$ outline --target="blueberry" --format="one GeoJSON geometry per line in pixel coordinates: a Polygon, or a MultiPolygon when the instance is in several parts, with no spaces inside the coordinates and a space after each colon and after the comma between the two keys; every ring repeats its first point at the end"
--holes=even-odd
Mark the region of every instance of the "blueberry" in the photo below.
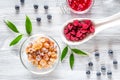
{"type": "Polygon", "coordinates": [[[106,71],[106,67],[105,66],[101,66],[101,71],[106,71]]]}
{"type": "Polygon", "coordinates": [[[20,6],[19,5],[15,5],[15,10],[19,10],[20,8],[20,6]]]}
{"type": "Polygon", "coordinates": [[[39,6],[36,4],[33,5],[34,9],[38,9],[39,6]]]}
{"type": "Polygon", "coordinates": [[[51,20],[52,19],[52,15],[48,14],[47,17],[48,20],[51,20]]]}
{"type": "Polygon", "coordinates": [[[48,5],[44,5],[44,9],[48,9],[49,8],[48,5]]]}
{"type": "Polygon", "coordinates": [[[87,70],[86,73],[88,75],[90,75],[91,71],[90,73],[90,70],[87,70]]]}
{"type": "Polygon", "coordinates": [[[108,50],[108,54],[111,55],[113,55],[113,50],[109,49],[111,50],[108,50]]]}
{"type": "Polygon", "coordinates": [[[101,76],[101,72],[97,72],[96,74],[97,76],[101,76]]]}
{"type": "Polygon", "coordinates": [[[41,22],[41,18],[39,17],[37,17],[36,20],[37,22],[41,22]]]}
{"type": "Polygon", "coordinates": [[[93,66],[93,62],[89,62],[88,65],[88,66],[92,67],[93,66]]]}
{"type": "Polygon", "coordinates": [[[97,52],[95,53],[95,57],[99,57],[100,54],[97,52]]]}
{"type": "Polygon", "coordinates": [[[24,0],[20,0],[21,3],[24,3],[26,1],[24,0]]]}
{"type": "Polygon", "coordinates": [[[114,59],[113,64],[117,64],[119,63],[115,60],[114,59]]]}
{"type": "Polygon", "coordinates": [[[109,71],[108,70],[107,75],[111,76],[113,74],[111,73],[113,72],[109,71]]]}

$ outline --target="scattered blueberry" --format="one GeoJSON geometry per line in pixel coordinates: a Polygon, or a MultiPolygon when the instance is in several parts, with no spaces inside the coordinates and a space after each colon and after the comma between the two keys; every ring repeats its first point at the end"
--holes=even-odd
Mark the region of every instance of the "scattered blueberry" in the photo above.
{"type": "Polygon", "coordinates": [[[113,50],[109,49],[111,50],[108,50],[108,54],[111,55],[113,55],[113,50]]]}
{"type": "Polygon", "coordinates": [[[111,73],[113,72],[109,71],[108,70],[107,75],[111,76],[113,74],[111,73]]]}
{"type": "Polygon", "coordinates": [[[52,19],[52,15],[48,14],[47,17],[48,20],[51,20],[52,19]]]}
{"type": "Polygon", "coordinates": [[[93,62],[89,62],[88,65],[88,66],[92,67],[93,66],[93,62]]]}
{"type": "Polygon", "coordinates": [[[101,71],[106,71],[106,67],[105,66],[101,66],[101,71]]]}
{"type": "Polygon", "coordinates": [[[95,57],[99,57],[101,55],[97,52],[95,52],[95,57]]]}
{"type": "Polygon", "coordinates": [[[115,60],[114,59],[113,64],[117,64],[119,63],[115,60]]]}
{"type": "Polygon", "coordinates": [[[37,17],[36,20],[37,22],[41,22],[41,18],[39,17],[37,17]]]}
{"type": "Polygon", "coordinates": [[[97,72],[96,75],[97,76],[101,76],[101,72],[97,72]]]}
{"type": "Polygon", "coordinates": [[[20,6],[19,5],[15,5],[15,10],[19,10],[20,8],[20,6]]]}
{"type": "Polygon", "coordinates": [[[20,0],[21,3],[24,3],[26,1],[24,0],[20,0]]]}
{"type": "Polygon", "coordinates": [[[49,8],[48,5],[44,5],[44,9],[47,10],[49,8]]]}
{"type": "Polygon", "coordinates": [[[90,73],[90,70],[87,70],[86,73],[88,75],[90,75],[91,71],[90,73]]]}
{"type": "Polygon", "coordinates": [[[36,4],[33,5],[34,9],[38,9],[39,6],[36,4]]]}

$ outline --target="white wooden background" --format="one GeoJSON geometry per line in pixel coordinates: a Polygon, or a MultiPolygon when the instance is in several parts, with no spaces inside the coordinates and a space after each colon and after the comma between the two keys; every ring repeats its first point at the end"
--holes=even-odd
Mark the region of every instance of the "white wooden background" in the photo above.
{"type": "MultiPolygon", "coordinates": [[[[67,56],[63,63],[59,63],[58,67],[51,73],[46,75],[35,75],[26,70],[21,63],[19,57],[19,44],[14,47],[9,47],[9,43],[15,36],[15,34],[8,29],[4,23],[3,20],[8,20],[6,19],[13,21],[20,30],[21,32],[25,32],[24,25],[25,19],[25,15],[28,15],[31,19],[33,23],[33,34],[42,33],[49,35],[56,39],[62,50],[65,44],[61,40],[59,32],[62,24],[66,21],[72,18],[78,17],[97,18],[97,19],[107,17],[119,12],[120,10],[120,0],[95,0],[94,6],[92,8],[88,13],[82,15],[78,15],[74,14],[69,11],[65,12],[67,13],[62,13],[62,12],[59,6],[63,3],[64,5],[65,0],[26,0],[25,5],[21,6],[20,13],[16,15],[14,8],[15,4],[20,4],[18,0],[0,0],[0,80],[49,80],[97,80],[95,73],[96,73],[97,67],[99,68],[101,63],[105,63],[108,68],[109,64],[111,66],[109,67],[113,72],[112,80],[119,80],[120,78],[120,67],[119,69],[120,64],[119,64],[118,65],[118,69],[114,70],[112,63],[112,59],[110,59],[107,53],[107,51],[110,47],[114,50],[115,56],[114,54],[115,59],[117,59],[119,63],[120,59],[120,26],[115,26],[112,28],[103,31],[87,42],[78,46],[72,46],[70,47],[75,47],[86,51],[87,52],[91,53],[92,60],[94,63],[94,67],[91,75],[90,78],[87,78],[85,73],[86,67],[87,62],[88,64],[88,57],[82,57],[75,55],[75,65],[73,71],[70,70],[68,62],[68,58],[67,56]],[[53,18],[52,22],[48,23],[43,7],[44,4],[48,4],[50,7],[49,12],[47,13],[52,14],[53,18]],[[97,48],[101,54],[100,55],[100,60],[97,65],[97,62],[94,57],[93,50],[94,52],[95,47],[97,47],[97,48]],[[35,13],[33,8],[33,4],[39,4],[40,7],[38,13],[35,13]],[[41,17],[42,21],[40,25],[37,24],[35,20],[37,16],[41,17]]],[[[106,75],[101,77],[101,80],[109,80],[106,75]]]]}

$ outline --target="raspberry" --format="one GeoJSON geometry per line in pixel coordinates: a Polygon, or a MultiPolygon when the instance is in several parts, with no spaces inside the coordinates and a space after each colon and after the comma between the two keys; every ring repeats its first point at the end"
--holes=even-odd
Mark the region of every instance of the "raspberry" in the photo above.
{"type": "Polygon", "coordinates": [[[73,41],[77,40],[76,39],[76,37],[72,36],[69,38],[73,41]]]}
{"type": "Polygon", "coordinates": [[[79,4],[77,10],[80,11],[78,10],[82,11],[84,7],[82,4],[79,4]]]}
{"type": "Polygon", "coordinates": [[[91,26],[90,28],[90,32],[93,33],[95,32],[94,26],[91,26]]]}
{"type": "Polygon", "coordinates": [[[75,41],[79,41],[79,38],[75,38],[75,41]]]}
{"type": "Polygon", "coordinates": [[[69,32],[73,35],[75,35],[76,34],[74,30],[71,31],[73,32],[69,32]]]}
{"type": "Polygon", "coordinates": [[[71,6],[69,7],[76,11],[83,11],[89,8],[92,3],[93,0],[66,0],[68,1],[68,5],[71,6]]]}
{"type": "Polygon", "coordinates": [[[69,33],[65,35],[68,40],[70,40],[71,34],[69,33]]]}
{"type": "Polygon", "coordinates": [[[78,38],[81,40],[84,38],[82,37],[78,38]]]}
{"type": "Polygon", "coordinates": [[[74,26],[78,26],[79,25],[79,21],[78,20],[74,20],[73,23],[74,26]]]}
{"type": "Polygon", "coordinates": [[[71,30],[73,26],[71,25],[73,24],[68,24],[68,26],[67,26],[69,30],[71,30]]]}
{"type": "Polygon", "coordinates": [[[76,37],[81,37],[82,36],[82,32],[81,34],[79,30],[76,35],[76,37]]]}
{"type": "Polygon", "coordinates": [[[82,21],[85,22],[87,24],[91,24],[92,23],[91,20],[86,20],[82,21]]]}
{"type": "Polygon", "coordinates": [[[87,30],[86,29],[82,29],[81,32],[82,33],[87,33],[87,30]]]}
{"type": "Polygon", "coordinates": [[[79,26],[81,29],[82,25],[80,21],[78,26],[79,26]]]}
{"type": "Polygon", "coordinates": [[[67,1],[71,3],[72,1],[73,0],[69,0],[67,1]]]}
{"type": "Polygon", "coordinates": [[[95,29],[93,23],[89,20],[85,20],[81,21],[77,20],[75,20],[71,23],[67,23],[69,24],[64,28],[64,32],[66,39],[70,40],[71,41],[77,41],[82,40],[90,34],[95,32],[95,29]]]}
{"type": "Polygon", "coordinates": [[[87,29],[89,27],[88,24],[82,23],[82,27],[83,29],[87,29]]]}
{"type": "Polygon", "coordinates": [[[82,38],[85,38],[87,36],[84,34],[83,33],[82,38]]]}
{"type": "Polygon", "coordinates": [[[68,32],[68,30],[66,28],[64,31],[64,34],[67,34],[68,32]]]}

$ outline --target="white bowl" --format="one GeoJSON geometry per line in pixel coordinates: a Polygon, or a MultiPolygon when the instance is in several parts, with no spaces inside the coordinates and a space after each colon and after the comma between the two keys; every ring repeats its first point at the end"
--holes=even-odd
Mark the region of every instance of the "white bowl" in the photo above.
{"type": "Polygon", "coordinates": [[[72,12],[78,14],[82,14],[86,13],[90,10],[94,3],[94,0],[92,0],[92,3],[91,4],[86,10],[82,11],[77,11],[71,8],[71,7],[68,2],[68,0],[66,0],[68,6],[72,12]]]}
{"type": "Polygon", "coordinates": [[[29,71],[35,74],[47,74],[53,71],[56,67],[58,65],[60,53],[60,48],[57,42],[51,37],[46,35],[40,34],[35,34],[37,35],[33,35],[26,39],[23,43],[20,49],[20,59],[24,67],[29,71]],[[57,47],[57,58],[55,62],[52,66],[52,67],[45,69],[39,69],[31,63],[28,59],[26,52],[25,53],[26,46],[37,38],[39,37],[46,37],[53,41],[54,41],[54,42],[57,47]]]}

